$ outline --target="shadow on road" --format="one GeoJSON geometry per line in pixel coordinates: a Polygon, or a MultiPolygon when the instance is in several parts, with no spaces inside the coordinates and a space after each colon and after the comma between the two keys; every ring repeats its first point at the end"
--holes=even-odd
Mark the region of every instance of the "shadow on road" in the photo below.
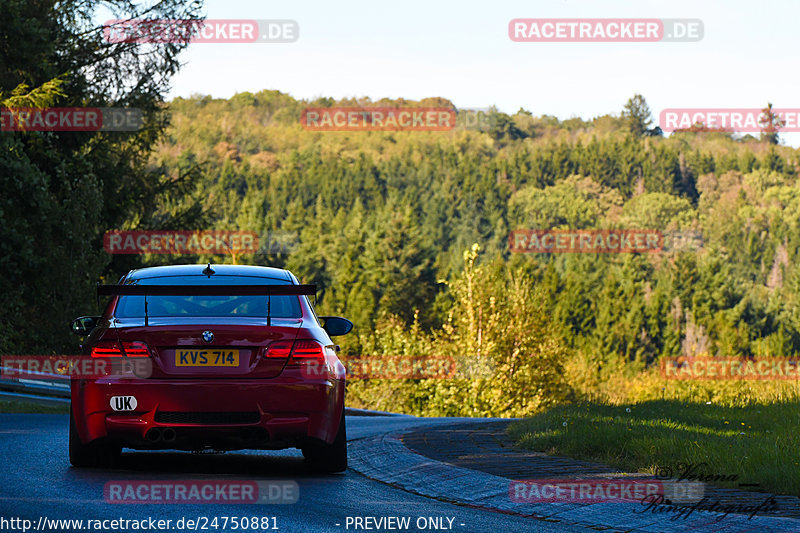
{"type": "Polygon", "coordinates": [[[109,478],[109,474],[117,478],[122,474],[128,479],[171,479],[201,477],[210,475],[252,480],[267,479],[300,479],[333,480],[342,478],[343,474],[321,474],[310,469],[298,453],[290,455],[287,451],[277,452],[209,454],[194,454],[187,452],[144,452],[138,451],[123,453],[116,467],[112,469],[82,469],[70,468],[70,473],[84,479],[109,478]]]}

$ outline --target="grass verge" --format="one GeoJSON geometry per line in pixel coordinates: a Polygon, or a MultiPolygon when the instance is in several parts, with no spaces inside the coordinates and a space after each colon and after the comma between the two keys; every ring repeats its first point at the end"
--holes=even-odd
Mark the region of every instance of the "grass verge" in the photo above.
{"type": "Polygon", "coordinates": [[[800,496],[800,402],[753,403],[746,406],[730,406],[675,400],[653,400],[626,405],[587,403],[557,407],[511,425],[508,433],[521,447],[546,453],[605,463],[629,472],[657,473],[658,469],[671,469],[676,478],[686,464],[698,465],[694,472],[707,476],[726,476],[734,482],[714,481],[715,486],[738,487],[740,483],[758,483],[760,487],[748,489],[800,496]]]}
{"type": "Polygon", "coordinates": [[[51,414],[69,414],[69,405],[68,403],[61,406],[48,406],[24,401],[10,400],[0,400],[0,413],[28,413],[51,414]]]}

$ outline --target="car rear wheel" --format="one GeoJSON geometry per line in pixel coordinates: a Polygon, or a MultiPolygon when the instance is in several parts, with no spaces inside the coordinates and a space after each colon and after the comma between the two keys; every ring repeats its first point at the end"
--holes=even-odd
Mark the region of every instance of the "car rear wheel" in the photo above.
{"type": "Polygon", "coordinates": [[[88,444],[84,444],[80,439],[77,432],[72,411],[70,411],[69,446],[69,455],[70,463],[76,467],[109,467],[115,465],[120,456],[121,452],[121,447],[105,440],[99,439],[88,444]]]}
{"type": "Polygon", "coordinates": [[[347,470],[347,445],[345,416],[343,410],[336,438],[332,444],[328,444],[324,442],[315,442],[302,448],[302,452],[307,462],[315,471],[328,473],[341,472],[347,470]]]}

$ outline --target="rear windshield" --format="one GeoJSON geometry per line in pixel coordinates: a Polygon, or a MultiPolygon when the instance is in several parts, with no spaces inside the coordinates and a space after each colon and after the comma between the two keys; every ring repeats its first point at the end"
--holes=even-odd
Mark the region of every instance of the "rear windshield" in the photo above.
{"type": "MultiPolygon", "coordinates": [[[[234,316],[267,318],[267,296],[147,296],[147,316],[152,317],[221,317],[234,316]]],[[[170,276],[130,280],[126,284],[149,285],[201,285],[205,284],[210,285],[290,285],[291,281],[260,277],[214,275],[210,278],[195,276],[170,276]]],[[[302,316],[298,296],[271,296],[270,301],[270,317],[275,318],[298,318],[302,316]]],[[[119,318],[130,318],[145,317],[144,296],[124,296],[119,299],[114,315],[119,318]]]]}

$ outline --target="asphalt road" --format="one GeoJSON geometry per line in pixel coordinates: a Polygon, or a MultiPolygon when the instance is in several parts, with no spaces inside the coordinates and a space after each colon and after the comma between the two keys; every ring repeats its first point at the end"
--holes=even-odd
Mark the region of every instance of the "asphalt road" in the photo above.
{"type": "MultiPolygon", "coordinates": [[[[273,517],[279,532],[352,531],[429,531],[484,532],[589,531],[582,528],[455,505],[415,495],[369,479],[352,470],[343,474],[321,475],[308,472],[297,450],[238,452],[215,455],[178,452],[125,452],[119,467],[112,470],[74,469],[68,463],[68,415],[0,414],[0,451],[3,461],[0,477],[0,531],[22,531],[23,522],[9,522],[12,518],[30,520],[32,529],[53,519],[109,520],[116,519],[139,520],[149,518],[156,520],[202,520],[195,524],[197,531],[244,531],[243,527],[234,528],[231,520],[223,530],[222,517],[273,517]],[[184,480],[189,479],[240,480],[295,480],[299,486],[298,503],[279,505],[247,504],[115,504],[104,501],[103,489],[106,482],[118,480],[184,480]],[[366,517],[410,517],[407,529],[392,522],[395,529],[377,528],[375,521],[366,521],[366,517]],[[364,519],[356,529],[356,517],[364,519]],[[442,529],[434,529],[430,524],[437,524],[442,529]],[[211,521],[217,517],[217,528],[211,521]]],[[[409,417],[355,417],[348,417],[348,438],[352,440],[406,427],[428,424],[456,424],[456,419],[420,419],[409,417]]],[[[132,531],[136,529],[112,529],[110,521],[102,531],[132,531]]],[[[73,531],[75,526],[48,530],[73,531]]]]}

